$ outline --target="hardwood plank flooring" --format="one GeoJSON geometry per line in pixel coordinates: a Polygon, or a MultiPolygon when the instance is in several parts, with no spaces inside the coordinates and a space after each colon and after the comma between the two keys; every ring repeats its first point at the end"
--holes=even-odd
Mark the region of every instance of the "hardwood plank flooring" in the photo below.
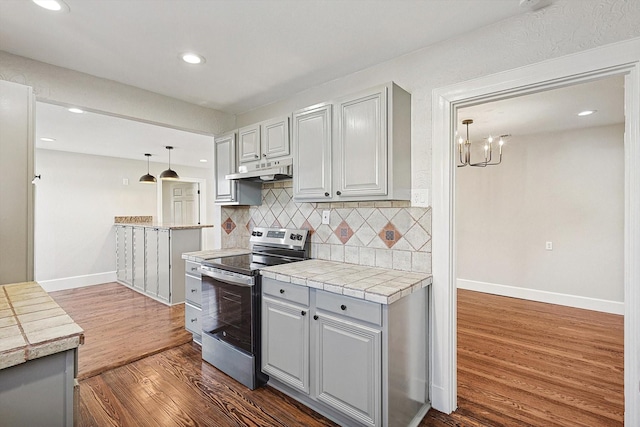
{"type": "MultiPolygon", "coordinates": [[[[432,409],[421,423],[421,427],[581,426],[622,426],[624,409],[623,392],[623,318],[618,316],[461,290],[458,294],[458,410],[449,416],[432,409]]],[[[269,387],[251,391],[202,360],[199,346],[174,338],[182,332],[184,317],[180,307],[166,307],[115,283],[77,290],[58,292],[51,294],[83,327],[96,346],[107,346],[111,351],[81,349],[79,361],[83,367],[83,356],[91,359],[94,372],[103,372],[82,380],[76,390],[76,426],[335,426],[332,422],[285,395],[269,387]],[[126,346],[140,352],[140,339],[164,343],[148,353],[129,356],[133,361],[115,364],[109,358],[126,346]],[[138,317],[141,308],[150,310],[149,315],[138,317]],[[98,359],[107,364],[98,370],[98,359]]]]}
{"type": "Polygon", "coordinates": [[[139,359],[191,341],[192,336],[184,328],[184,304],[169,307],[165,305],[117,283],[99,285],[54,292],[50,293],[51,297],[72,317],[77,324],[85,330],[85,342],[79,349],[79,370],[78,379],[88,378],[110,369],[127,364],[139,359]]]}
{"type": "Polygon", "coordinates": [[[623,324],[622,316],[504,297],[463,290],[458,290],[458,410],[449,416],[431,410],[420,426],[622,426],[624,421],[623,324]]]}

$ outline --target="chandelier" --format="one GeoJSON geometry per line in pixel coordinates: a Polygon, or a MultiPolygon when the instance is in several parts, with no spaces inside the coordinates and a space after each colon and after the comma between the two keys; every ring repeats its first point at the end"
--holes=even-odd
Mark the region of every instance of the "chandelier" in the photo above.
{"type": "Polygon", "coordinates": [[[501,135],[498,142],[499,150],[499,156],[497,161],[493,162],[492,155],[494,138],[491,136],[485,139],[484,152],[484,161],[473,163],[471,160],[471,147],[472,143],[469,137],[469,124],[473,123],[473,119],[465,119],[461,123],[466,126],[466,140],[460,137],[458,141],[459,161],[458,167],[472,166],[475,167],[485,167],[491,165],[497,165],[501,163],[502,159],[502,147],[504,143],[504,138],[510,136],[509,134],[501,135]]]}

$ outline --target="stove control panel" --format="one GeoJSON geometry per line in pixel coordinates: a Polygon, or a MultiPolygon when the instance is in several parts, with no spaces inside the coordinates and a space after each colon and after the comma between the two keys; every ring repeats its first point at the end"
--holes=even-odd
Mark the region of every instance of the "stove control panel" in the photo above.
{"type": "Polygon", "coordinates": [[[250,243],[254,243],[279,246],[297,249],[303,249],[308,236],[308,230],[304,229],[271,228],[265,227],[254,227],[251,233],[250,243]]]}

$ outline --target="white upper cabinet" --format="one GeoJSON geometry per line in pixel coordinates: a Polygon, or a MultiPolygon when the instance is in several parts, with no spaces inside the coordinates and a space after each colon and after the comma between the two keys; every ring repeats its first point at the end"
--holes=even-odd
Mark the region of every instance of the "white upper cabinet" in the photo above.
{"type": "Polygon", "coordinates": [[[216,138],[214,142],[214,153],[215,199],[215,203],[221,205],[261,205],[261,183],[257,182],[231,180],[227,180],[225,176],[237,172],[236,147],[236,133],[232,132],[216,138]]]}
{"type": "Polygon", "coordinates": [[[289,131],[289,117],[284,117],[265,121],[254,125],[243,127],[238,131],[239,151],[239,163],[244,164],[286,156],[290,154],[289,131]]]}
{"type": "Polygon", "coordinates": [[[293,117],[294,165],[294,194],[299,198],[306,198],[320,200],[331,198],[332,188],[331,168],[332,138],[332,104],[323,104],[318,106],[314,106],[294,113],[293,117]]]}
{"type": "Polygon", "coordinates": [[[214,155],[215,159],[214,166],[214,171],[216,180],[215,189],[215,202],[221,202],[235,200],[236,194],[236,188],[231,180],[224,179],[226,175],[236,172],[236,152],[235,133],[231,133],[214,139],[214,155]]]}
{"type": "Polygon", "coordinates": [[[329,201],[410,200],[411,170],[410,148],[411,122],[411,95],[392,82],[329,103],[300,110],[293,115],[294,119],[293,143],[295,156],[294,167],[294,200],[320,202],[329,201]]]}
{"type": "Polygon", "coordinates": [[[238,133],[239,147],[239,163],[247,163],[257,161],[260,159],[260,125],[256,124],[239,129],[238,133]]]}

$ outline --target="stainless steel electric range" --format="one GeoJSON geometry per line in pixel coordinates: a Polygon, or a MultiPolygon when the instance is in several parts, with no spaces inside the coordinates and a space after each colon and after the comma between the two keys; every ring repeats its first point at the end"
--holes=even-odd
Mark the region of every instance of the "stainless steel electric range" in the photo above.
{"type": "Polygon", "coordinates": [[[308,230],[296,229],[255,227],[252,231],[250,240],[252,253],[250,254],[204,260],[200,269],[202,277],[202,358],[251,389],[264,385],[269,378],[261,372],[260,342],[260,330],[261,284],[259,270],[263,267],[304,260],[309,258],[308,230]]]}

